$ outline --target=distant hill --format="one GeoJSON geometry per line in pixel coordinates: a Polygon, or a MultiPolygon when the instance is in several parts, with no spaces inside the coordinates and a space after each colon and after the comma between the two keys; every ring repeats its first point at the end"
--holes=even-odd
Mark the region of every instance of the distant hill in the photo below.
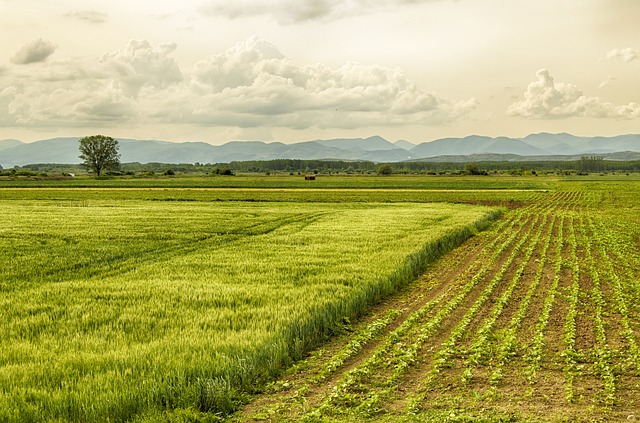
{"type": "MultiPolygon", "coordinates": [[[[232,141],[220,146],[216,146],[201,142],[184,142],[180,143],[152,140],[118,139],[121,162],[204,163],[213,163],[254,160],[293,159],[362,160],[380,162],[395,162],[409,159],[410,153],[406,150],[396,146],[380,137],[373,137],[365,139],[340,139],[311,141],[289,144],[277,142],[267,143],[260,141],[232,141]]],[[[0,150],[0,165],[7,167],[20,166],[37,163],[80,163],[78,145],[79,138],[56,138],[27,143],[19,143],[0,150]]]]}
{"type": "MultiPolygon", "coordinates": [[[[474,135],[462,138],[448,138],[415,144],[402,140],[393,143],[381,137],[316,140],[287,144],[279,142],[245,141],[234,141],[218,146],[202,142],[173,142],[150,140],[119,139],[122,162],[201,163],[222,163],[236,161],[286,159],[321,160],[353,160],[379,162],[396,162],[412,160],[452,161],[487,160],[577,160],[582,155],[599,155],[611,160],[634,160],[635,153],[640,153],[640,133],[610,137],[579,137],[564,133],[557,134],[539,133],[522,138],[490,137],[474,135]]],[[[0,165],[6,168],[38,163],[56,163],[69,164],[80,163],[77,137],[48,139],[29,143],[13,140],[0,140],[0,165]]]]}
{"type": "MultiPolygon", "coordinates": [[[[585,155],[538,155],[526,156],[513,154],[482,153],[484,154],[458,155],[445,155],[420,159],[415,161],[442,163],[448,163],[485,162],[524,162],[547,161],[576,161],[581,159],[585,155]]],[[[627,152],[606,153],[597,155],[605,160],[618,161],[640,161],[640,152],[635,152],[625,151],[627,152]]]]}
{"type": "MultiPolygon", "coordinates": [[[[379,150],[387,151],[401,148],[379,136],[374,136],[364,139],[361,138],[347,139],[315,140],[314,142],[322,145],[328,147],[350,150],[375,151],[381,151],[379,150]]],[[[305,144],[304,142],[300,144],[305,144]]]]}
{"type": "Polygon", "coordinates": [[[410,142],[405,140],[399,140],[392,143],[396,146],[400,148],[402,148],[406,150],[410,150],[416,146],[416,144],[410,142]]]}
{"type": "Polygon", "coordinates": [[[548,154],[559,154],[563,155],[578,154],[600,154],[627,151],[640,151],[640,135],[636,134],[623,135],[611,137],[578,137],[565,133],[555,134],[541,133],[539,134],[532,134],[522,139],[524,142],[542,149],[548,154]]]}
{"type": "Polygon", "coordinates": [[[1,151],[14,147],[24,144],[24,143],[18,140],[12,139],[6,139],[4,140],[0,140],[0,151],[1,151]]]}
{"type": "Polygon", "coordinates": [[[413,158],[433,157],[443,155],[463,155],[485,153],[532,155],[545,154],[545,151],[521,140],[503,137],[494,138],[479,136],[470,136],[463,138],[448,138],[420,144],[410,150],[412,154],[413,158]]]}

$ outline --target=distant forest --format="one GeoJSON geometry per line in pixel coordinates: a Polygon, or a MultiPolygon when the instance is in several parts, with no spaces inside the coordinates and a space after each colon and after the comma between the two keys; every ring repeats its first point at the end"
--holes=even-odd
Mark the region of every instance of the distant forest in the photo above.
{"type": "MultiPolygon", "coordinates": [[[[387,163],[383,164],[366,161],[339,161],[317,160],[278,159],[263,161],[243,161],[211,164],[121,163],[119,172],[111,172],[110,175],[173,175],[181,173],[195,174],[228,175],[239,173],[312,174],[377,174],[382,167],[396,174],[468,174],[469,162],[432,162],[426,161],[387,163]]],[[[481,161],[474,162],[480,174],[501,173],[523,174],[528,173],[567,173],[640,172],[640,161],[621,161],[605,160],[596,156],[584,156],[580,160],[568,161],[481,161]]],[[[0,171],[0,175],[8,176],[15,175],[34,176],[52,173],[69,173],[80,174],[86,171],[78,164],[32,164],[0,171]]]]}
{"type": "MultiPolygon", "coordinates": [[[[640,172],[640,161],[616,161],[604,160],[600,157],[594,156],[586,156],[577,161],[496,161],[476,162],[480,170],[487,172],[499,171],[504,172],[546,171],[603,172],[625,171],[640,172]]],[[[342,173],[375,173],[382,166],[376,163],[363,161],[348,162],[343,161],[299,160],[283,160],[233,162],[223,165],[233,170],[240,172],[292,172],[325,173],[331,172],[342,173]]],[[[414,162],[406,162],[388,163],[395,173],[419,173],[423,174],[438,173],[464,172],[469,162],[439,162],[418,161],[414,162]]]]}

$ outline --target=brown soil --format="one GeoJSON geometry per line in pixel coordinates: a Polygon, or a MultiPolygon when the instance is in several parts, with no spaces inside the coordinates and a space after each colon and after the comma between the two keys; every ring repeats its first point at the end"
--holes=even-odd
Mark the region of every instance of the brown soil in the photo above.
{"type": "MultiPolygon", "coordinates": [[[[310,355],[304,363],[280,380],[270,392],[259,396],[235,417],[233,421],[297,421],[310,411],[335,421],[392,420],[406,416],[410,398],[421,398],[420,409],[415,418],[440,410],[462,410],[471,417],[501,414],[546,421],[625,421],[640,418],[640,378],[631,366],[616,366],[616,404],[610,405],[602,402],[603,381],[594,364],[593,349],[596,344],[593,293],[594,285],[588,264],[585,238],[582,231],[586,221],[578,218],[583,198],[579,193],[555,193],[547,201],[507,212],[502,223],[473,238],[432,265],[423,276],[400,292],[374,307],[353,326],[354,334],[392,309],[401,313],[387,328],[324,380],[317,382],[311,381],[325,362],[347,345],[352,336],[348,333],[337,337],[310,355]],[[375,371],[360,378],[360,383],[349,388],[349,397],[335,403],[327,399],[351,370],[360,369],[389,338],[389,334],[400,326],[412,313],[437,298],[439,302],[418,324],[388,350],[390,357],[413,344],[419,327],[425,324],[454,297],[471,278],[481,270],[486,273],[454,310],[444,318],[434,334],[419,348],[417,359],[390,386],[386,385],[395,367],[394,361],[382,362],[375,371]],[[577,242],[580,293],[576,321],[576,343],[578,370],[573,383],[574,401],[567,401],[567,369],[563,358],[565,325],[572,282],[570,220],[567,216],[573,216],[577,242]],[[447,365],[436,374],[434,359],[455,328],[506,262],[514,247],[530,231],[522,247],[491,295],[471,321],[447,365]],[[517,335],[515,355],[502,365],[502,379],[490,381],[491,374],[499,367],[496,356],[502,337],[534,280],[542,259],[542,246],[550,230],[551,237],[540,281],[517,335]],[[490,333],[488,356],[473,368],[473,378],[464,383],[462,376],[479,329],[490,317],[495,304],[514,277],[519,278],[513,292],[490,333]],[[544,334],[542,358],[534,378],[526,376],[531,363],[528,358],[540,313],[556,276],[558,281],[555,299],[544,334]],[[516,274],[528,246],[539,229],[541,234],[530,260],[525,263],[520,275],[516,274]],[[362,401],[376,395],[378,399],[374,409],[367,412],[356,408],[362,401]],[[492,261],[493,252],[516,231],[517,235],[508,247],[492,261]],[[555,272],[560,238],[560,271],[555,272]],[[561,220],[564,226],[561,238],[559,230],[561,220]],[[425,389],[427,378],[433,382],[425,389]],[[541,220],[533,223],[538,214],[541,220]],[[550,225],[555,214],[555,225],[550,225]]],[[[611,281],[601,276],[601,291],[607,306],[605,317],[608,343],[616,358],[626,354],[619,314],[615,310],[615,298],[611,281]]],[[[595,260],[602,259],[597,252],[590,249],[595,260]]],[[[615,270],[620,267],[611,256],[615,270]]]]}

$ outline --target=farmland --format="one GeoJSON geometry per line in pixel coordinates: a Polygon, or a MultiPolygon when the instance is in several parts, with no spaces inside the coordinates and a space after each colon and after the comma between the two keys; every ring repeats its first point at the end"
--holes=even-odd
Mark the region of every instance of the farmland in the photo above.
{"type": "Polygon", "coordinates": [[[563,181],[557,183],[555,190],[508,212],[499,222],[438,261],[411,286],[370,311],[350,332],[317,350],[236,417],[238,421],[469,421],[473,419],[496,421],[627,421],[639,418],[640,358],[638,347],[640,324],[640,212],[640,187],[636,184],[563,181]]]}
{"type": "Polygon", "coordinates": [[[250,403],[232,418],[238,421],[414,421],[480,418],[499,420],[622,420],[639,417],[640,359],[639,351],[640,184],[635,176],[585,178],[483,178],[373,177],[329,179],[311,187],[289,177],[219,179],[31,181],[0,181],[1,230],[0,421],[70,420],[75,421],[206,421],[232,413],[242,402],[250,403]],[[260,387],[289,368],[286,374],[264,390],[260,387]]]}
{"type": "MultiPolygon", "coordinates": [[[[17,190],[3,193],[0,267],[2,295],[0,338],[0,421],[70,420],[75,421],[126,421],[160,411],[223,414],[233,411],[245,394],[272,377],[347,320],[417,276],[429,261],[463,241],[497,216],[495,209],[466,205],[424,204],[245,202],[186,202],[119,199],[117,193],[106,190],[94,192],[62,190],[63,199],[47,199],[44,191],[17,190]]],[[[143,190],[133,192],[139,196],[149,194],[143,190]]]]}

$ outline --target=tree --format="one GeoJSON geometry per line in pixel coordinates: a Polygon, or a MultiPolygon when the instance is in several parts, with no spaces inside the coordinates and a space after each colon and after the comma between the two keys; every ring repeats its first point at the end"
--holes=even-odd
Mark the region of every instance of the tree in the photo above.
{"type": "Polygon", "coordinates": [[[120,155],[118,151],[119,146],[117,141],[110,137],[102,135],[95,135],[85,137],[79,140],[79,147],[81,154],[79,157],[84,160],[82,165],[88,170],[92,171],[99,177],[103,170],[118,170],[120,163],[120,155]]]}
{"type": "Polygon", "coordinates": [[[579,169],[584,172],[599,172],[604,170],[603,157],[599,156],[582,156],[579,163],[579,169]]]}
{"type": "Polygon", "coordinates": [[[380,166],[377,171],[378,175],[390,175],[393,173],[393,169],[391,165],[387,164],[383,164],[385,165],[380,166]]]}
{"type": "Polygon", "coordinates": [[[464,169],[466,172],[472,175],[479,175],[482,173],[477,163],[471,162],[465,164],[464,169]]]}

